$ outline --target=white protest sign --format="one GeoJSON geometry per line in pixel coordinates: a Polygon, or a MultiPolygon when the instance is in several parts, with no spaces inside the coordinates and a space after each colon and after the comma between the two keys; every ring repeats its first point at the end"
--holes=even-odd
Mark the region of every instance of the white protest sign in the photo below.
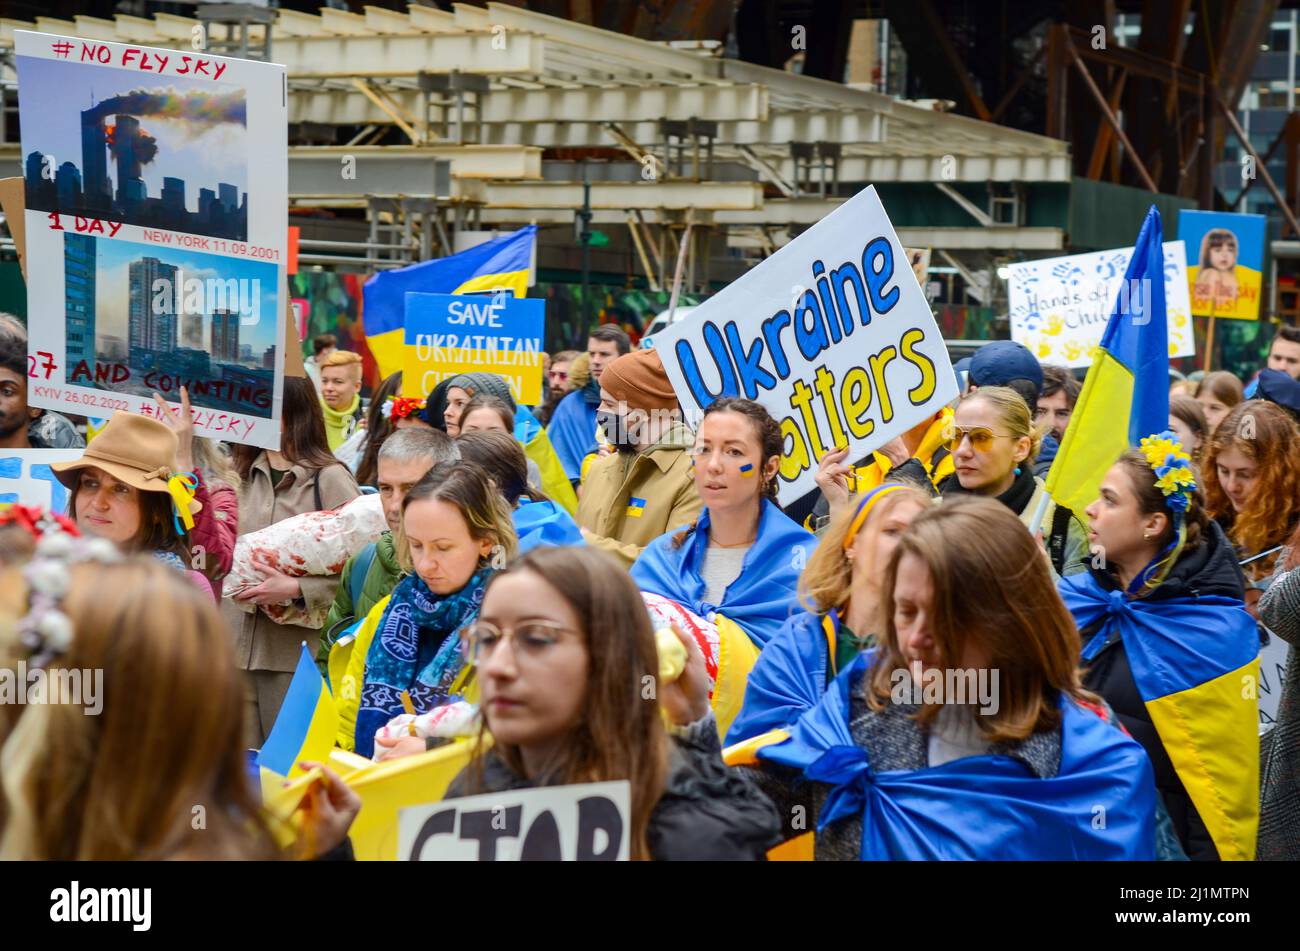
{"type": "Polygon", "coordinates": [[[66,513],[68,492],[50,468],[50,464],[78,460],[83,454],[83,449],[0,449],[0,504],[18,504],[37,507],[60,514],[66,513]]]}
{"type": "Polygon", "coordinates": [[[88,416],[107,416],[119,409],[156,417],[155,391],[175,405],[186,386],[199,435],[278,450],[285,356],[287,225],[287,111],[283,65],[213,56],[201,50],[153,48],[23,31],[14,31],[24,177],[31,405],[88,416]]]}
{"type": "Polygon", "coordinates": [[[726,394],[759,401],[780,423],[784,441],[778,500],[784,505],[815,489],[816,462],[831,448],[848,445],[854,461],[930,416],[956,396],[956,381],[944,343],[904,250],[873,187],[867,188],[700,306],[687,319],[658,333],[654,342],[689,423],[697,425],[709,403],[726,394]]]}
{"type": "Polygon", "coordinates": [[[1262,648],[1259,655],[1260,669],[1260,681],[1258,697],[1260,724],[1261,733],[1271,728],[1275,725],[1283,685],[1285,681],[1289,647],[1287,643],[1275,634],[1270,634],[1269,643],[1262,648]]]}
{"type": "MultiPolygon", "coordinates": [[[[1120,294],[1143,295],[1142,287],[1124,287],[1124,278],[1133,248],[1120,249],[1045,259],[1009,265],[1009,313],[1012,339],[1028,348],[1041,362],[1074,368],[1090,366],[1093,348],[1099,343],[1120,294]]],[[[1170,357],[1187,357],[1195,354],[1184,245],[1182,241],[1172,241],[1162,244],[1170,357]]]]}
{"type": "Polygon", "coordinates": [[[510,791],[450,800],[401,810],[399,818],[398,858],[409,860],[438,861],[530,861],[534,860],[623,861],[629,858],[630,784],[626,780],[510,791]]]}

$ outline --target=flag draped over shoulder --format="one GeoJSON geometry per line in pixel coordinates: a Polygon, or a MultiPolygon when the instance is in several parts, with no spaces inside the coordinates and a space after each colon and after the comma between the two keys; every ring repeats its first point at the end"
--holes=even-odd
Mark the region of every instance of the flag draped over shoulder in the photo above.
{"type": "Polygon", "coordinates": [[[516,409],[514,437],[523,447],[528,458],[537,464],[541,478],[540,489],[570,515],[576,514],[577,496],[546,431],[526,407],[519,405],[516,409]]]}
{"type": "Polygon", "coordinates": [[[1259,643],[1256,625],[1240,600],[1216,595],[1151,601],[1125,598],[1121,592],[1104,590],[1088,572],[1060,580],[1059,591],[1081,630],[1103,621],[1098,633],[1083,650],[1084,661],[1092,659],[1117,627],[1138,689],[1169,758],[1208,831],[1221,859],[1253,860],[1259,814],[1259,758],[1258,725],[1259,643]]]}
{"type": "Polygon", "coordinates": [[[324,762],[333,746],[338,726],[338,715],[335,703],[312,656],[304,645],[297,666],[272,730],[257,755],[257,765],[283,777],[296,777],[302,772],[297,764],[303,760],[324,762]]]}
{"type": "Polygon", "coordinates": [[[377,273],[364,284],[362,321],[367,343],[384,377],[403,369],[405,297],[406,292],[457,294],[509,290],[517,297],[525,297],[537,226],[531,225],[454,255],[415,264],[405,268],[377,273]]]}
{"type": "Polygon", "coordinates": [[[1127,447],[1137,445],[1142,437],[1168,429],[1168,335],[1163,271],[1162,227],[1158,210],[1152,205],[1143,224],[1120,291],[1053,464],[1044,483],[1047,493],[1059,504],[1079,515],[1096,499],[1104,474],[1127,447]]]}
{"type": "Polygon", "coordinates": [[[1156,791],[1151,764],[1141,745],[1090,711],[1063,697],[1061,761],[1056,777],[1040,779],[1021,763],[1004,755],[971,756],[920,770],[873,773],[865,750],[853,741],[849,727],[849,686],[868,661],[868,655],[860,655],[830,686],[820,702],[790,727],[761,737],[727,751],[727,761],[734,765],[755,758],[800,770],[806,779],[832,787],[818,818],[819,829],[842,818],[862,816],[862,860],[1154,860],[1156,791]]]}

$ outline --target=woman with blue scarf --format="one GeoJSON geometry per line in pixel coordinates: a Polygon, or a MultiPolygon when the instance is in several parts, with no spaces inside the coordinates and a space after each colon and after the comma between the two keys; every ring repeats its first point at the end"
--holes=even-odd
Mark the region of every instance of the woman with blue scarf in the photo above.
{"type": "Polygon", "coordinates": [[[360,686],[339,691],[339,745],[368,757],[374,753],[375,733],[397,715],[412,712],[419,714],[463,698],[473,669],[466,666],[461,634],[477,616],[487,579],[516,554],[516,539],[508,510],[486,473],[477,465],[462,462],[437,464],[408,494],[403,502],[399,560],[408,572],[385,601],[379,602],[358,631],[342,684],[360,686]]]}
{"type": "Polygon", "coordinates": [[[1156,796],[1149,760],[1140,745],[1125,735],[1078,680],[1078,632],[1055,590],[1046,556],[1009,508],[989,498],[960,498],[920,513],[902,534],[886,568],[878,645],[859,656],[837,676],[819,702],[790,725],[726,750],[727,763],[758,766],[753,772],[782,815],[808,817],[785,831],[788,838],[814,828],[816,859],[1139,860],[1156,857],[1156,796]]]}
{"type": "Polygon", "coordinates": [[[706,408],[693,449],[694,482],[705,509],[695,523],[656,538],[632,566],[631,575],[642,591],[666,597],[710,621],[719,614],[736,623],[759,650],[773,637],[797,607],[796,592],[799,575],[816,545],[816,538],[782,513],[775,501],[783,441],[778,423],[757,403],[745,399],[721,398],[706,408]]]}
{"type": "Polygon", "coordinates": [[[1156,783],[1181,844],[1190,859],[1253,859],[1258,818],[1259,756],[1257,699],[1259,642],[1256,626],[1243,604],[1244,580],[1231,542],[1205,513],[1190,458],[1172,431],[1141,439],[1140,448],[1127,450],[1105,474],[1099,498],[1086,509],[1093,555],[1088,572],[1060,580],[1059,589],[1082,634],[1085,686],[1104,697],[1129,733],[1145,747],[1154,767],[1156,783]]]}

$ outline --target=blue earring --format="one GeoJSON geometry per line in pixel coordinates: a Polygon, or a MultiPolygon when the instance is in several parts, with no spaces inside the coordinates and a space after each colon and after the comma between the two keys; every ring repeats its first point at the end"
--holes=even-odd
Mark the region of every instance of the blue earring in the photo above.
{"type": "Polygon", "coordinates": [[[1021,469],[1018,465],[1014,470],[1014,474],[1018,477],[1021,473],[1021,469]]]}

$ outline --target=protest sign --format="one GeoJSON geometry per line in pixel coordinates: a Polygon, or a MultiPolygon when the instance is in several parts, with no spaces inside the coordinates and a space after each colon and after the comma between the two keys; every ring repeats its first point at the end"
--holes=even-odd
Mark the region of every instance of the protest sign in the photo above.
{"type": "Polygon", "coordinates": [[[2,449],[0,453],[0,504],[18,504],[38,507],[58,513],[66,513],[68,491],[50,469],[51,464],[72,461],[81,458],[83,449],[2,449]]]}
{"type": "Polygon", "coordinates": [[[1192,313],[1196,315],[1255,320],[1259,315],[1267,222],[1267,217],[1263,215],[1184,210],[1179,212],[1179,238],[1186,246],[1187,279],[1190,287],[1192,313]]]}
{"type": "Polygon", "coordinates": [[[868,187],[753,269],[699,306],[689,317],[657,334],[655,343],[688,422],[697,426],[706,406],[725,394],[757,400],[780,422],[784,443],[778,500],[784,505],[813,490],[818,459],[832,448],[848,445],[854,461],[930,416],[956,395],[956,380],[942,339],[905,253],[873,187],[868,187]]]}
{"type": "Polygon", "coordinates": [[[457,799],[401,810],[399,823],[399,857],[412,861],[559,861],[621,861],[629,858],[630,782],[622,781],[523,789],[457,799]]]}
{"type": "Polygon", "coordinates": [[[481,371],[497,374],[505,379],[517,404],[532,406],[541,402],[542,365],[540,355],[543,347],[545,302],[539,299],[517,298],[505,293],[456,295],[407,292],[405,296],[403,396],[424,399],[440,381],[460,373],[481,371]]]}
{"type": "MultiPolygon", "coordinates": [[[[1142,281],[1130,289],[1123,281],[1134,249],[1125,248],[1038,260],[1009,265],[1009,309],[1012,340],[1024,345],[1043,363],[1074,368],[1091,366],[1093,348],[1099,344],[1111,313],[1121,293],[1132,298],[1135,304],[1145,299],[1142,281]]],[[[1193,356],[1195,351],[1182,241],[1169,241],[1162,244],[1169,350],[1170,357],[1193,356]]]]}
{"type": "Polygon", "coordinates": [[[154,391],[176,404],[182,385],[189,390],[198,435],[278,449],[284,364],[285,263],[287,255],[287,116],[284,67],[261,62],[18,31],[15,35],[25,188],[31,405],[93,417],[121,409],[154,416],[154,391]]]}
{"type": "Polygon", "coordinates": [[[1283,686],[1286,681],[1286,669],[1288,661],[1289,644],[1273,633],[1268,644],[1262,648],[1259,655],[1260,671],[1260,681],[1258,697],[1260,724],[1261,733],[1275,725],[1283,686]]]}

